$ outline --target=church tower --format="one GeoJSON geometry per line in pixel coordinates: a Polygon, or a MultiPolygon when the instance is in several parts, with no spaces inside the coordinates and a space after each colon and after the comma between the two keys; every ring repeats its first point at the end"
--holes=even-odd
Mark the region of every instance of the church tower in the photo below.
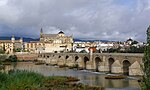
{"type": "Polygon", "coordinates": [[[11,40],[14,44],[15,41],[15,38],[13,34],[11,40]]]}
{"type": "Polygon", "coordinates": [[[40,40],[42,40],[43,36],[43,29],[41,27],[40,34],[40,40]]]}
{"type": "Polygon", "coordinates": [[[43,29],[41,27],[40,34],[40,38],[42,38],[43,33],[43,29]]]}

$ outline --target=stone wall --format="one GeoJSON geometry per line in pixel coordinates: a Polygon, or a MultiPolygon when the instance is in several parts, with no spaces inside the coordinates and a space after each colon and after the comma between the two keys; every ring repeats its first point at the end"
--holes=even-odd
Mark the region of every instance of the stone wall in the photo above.
{"type": "Polygon", "coordinates": [[[38,56],[37,54],[14,54],[17,56],[18,60],[36,60],[38,56]]]}

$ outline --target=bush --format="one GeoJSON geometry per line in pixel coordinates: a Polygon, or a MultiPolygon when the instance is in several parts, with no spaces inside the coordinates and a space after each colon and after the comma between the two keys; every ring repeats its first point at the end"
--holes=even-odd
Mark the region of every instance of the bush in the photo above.
{"type": "Polygon", "coordinates": [[[6,52],[4,50],[0,49],[0,54],[4,54],[6,52]]]}
{"type": "Polygon", "coordinates": [[[0,61],[4,61],[8,58],[7,57],[6,55],[0,55],[0,61]]]}
{"type": "Polygon", "coordinates": [[[14,49],[14,52],[21,52],[22,49],[20,48],[16,48],[18,49],[14,49]]]}
{"type": "Polygon", "coordinates": [[[8,61],[13,62],[17,62],[17,56],[15,55],[11,55],[10,57],[9,55],[8,61]]]}

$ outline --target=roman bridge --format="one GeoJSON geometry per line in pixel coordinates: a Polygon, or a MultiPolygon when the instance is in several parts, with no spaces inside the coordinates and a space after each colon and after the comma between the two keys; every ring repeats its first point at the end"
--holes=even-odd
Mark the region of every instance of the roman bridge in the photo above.
{"type": "Polygon", "coordinates": [[[42,61],[48,64],[55,65],[64,65],[71,66],[78,65],[79,68],[83,68],[84,69],[97,71],[101,72],[105,72],[121,74],[130,75],[143,75],[141,67],[142,64],[143,66],[143,54],[139,54],[123,53],[41,53],[40,55],[39,53],[37,60],[42,61]]]}

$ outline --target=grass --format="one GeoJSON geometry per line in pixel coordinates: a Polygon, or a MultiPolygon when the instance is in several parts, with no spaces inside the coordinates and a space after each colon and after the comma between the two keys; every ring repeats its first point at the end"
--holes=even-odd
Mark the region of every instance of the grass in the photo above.
{"type": "Polygon", "coordinates": [[[70,83],[74,81],[78,81],[79,80],[73,77],[67,77],[63,76],[65,77],[59,76],[52,76],[46,77],[40,74],[33,72],[25,71],[15,70],[17,71],[12,70],[14,71],[10,71],[7,73],[0,73],[0,90],[103,90],[103,88],[97,87],[89,87],[91,86],[84,85],[80,83],[76,84],[78,83],[70,83]]]}
{"type": "Polygon", "coordinates": [[[33,88],[38,88],[41,83],[44,79],[44,76],[43,76],[39,74],[33,73],[35,72],[22,71],[16,70],[18,71],[11,71],[7,74],[5,73],[1,73],[0,76],[0,90],[28,90],[30,88],[33,90],[35,89],[33,88]]]}

